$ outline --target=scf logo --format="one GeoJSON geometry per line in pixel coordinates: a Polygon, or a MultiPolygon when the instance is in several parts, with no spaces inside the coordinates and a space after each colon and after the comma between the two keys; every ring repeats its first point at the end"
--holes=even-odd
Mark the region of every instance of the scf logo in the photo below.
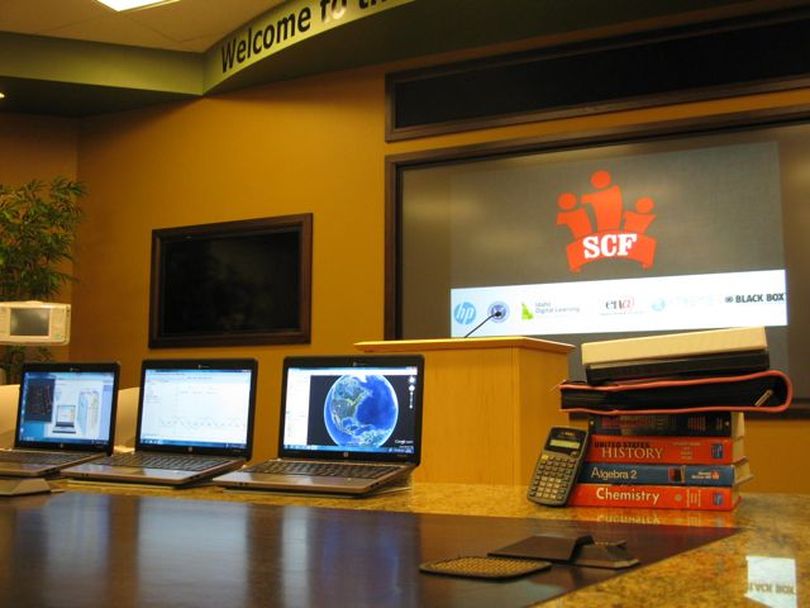
{"type": "Polygon", "coordinates": [[[464,302],[459,304],[454,308],[453,315],[454,320],[459,324],[464,325],[469,325],[476,319],[476,310],[473,304],[469,302],[464,302]]]}
{"type": "Polygon", "coordinates": [[[594,189],[579,196],[572,192],[564,192],[558,196],[557,225],[567,227],[573,240],[565,248],[571,272],[580,272],[583,266],[601,259],[621,258],[636,261],[646,270],[653,266],[657,241],[645,233],[657,217],[653,212],[655,204],[650,196],[639,197],[631,208],[625,208],[624,196],[620,187],[614,183],[610,172],[602,169],[594,172],[589,180],[594,189]]]}

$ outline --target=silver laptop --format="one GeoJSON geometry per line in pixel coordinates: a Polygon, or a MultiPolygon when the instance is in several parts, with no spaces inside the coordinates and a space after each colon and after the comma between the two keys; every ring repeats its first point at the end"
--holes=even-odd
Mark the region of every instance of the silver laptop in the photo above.
{"type": "Polygon", "coordinates": [[[281,418],[279,429],[278,458],[247,467],[215,478],[213,482],[229,488],[359,495],[373,492],[407,478],[409,474],[420,462],[423,382],[423,358],[418,355],[363,355],[336,357],[287,357],[283,365],[281,418]]]}
{"type": "Polygon", "coordinates": [[[218,474],[240,467],[251,456],[257,373],[257,362],[252,359],[208,359],[204,360],[145,360],[142,367],[135,450],[66,469],[64,473],[67,477],[97,481],[118,481],[177,486],[208,479],[218,474]]]}
{"type": "Polygon", "coordinates": [[[113,362],[95,363],[47,363],[27,363],[22,369],[18,405],[14,448],[0,451],[0,476],[27,477],[52,476],[64,468],[86,461],[102,457],[113,452],[115,421],[119,376],[119,365],[113,362]]]}

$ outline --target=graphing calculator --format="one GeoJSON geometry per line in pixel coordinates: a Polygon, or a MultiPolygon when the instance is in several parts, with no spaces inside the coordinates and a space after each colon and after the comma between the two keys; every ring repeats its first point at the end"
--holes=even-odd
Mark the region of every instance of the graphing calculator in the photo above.
{"type": "Polygon", "coordinates": [[[588,432],[579,428],[556,426],[551,428],[542,451],[538,458],[528,491],[528,499],[546,506],[564,506],[567,502],[571,491],[578,478],[588,441],[588,432]]]}

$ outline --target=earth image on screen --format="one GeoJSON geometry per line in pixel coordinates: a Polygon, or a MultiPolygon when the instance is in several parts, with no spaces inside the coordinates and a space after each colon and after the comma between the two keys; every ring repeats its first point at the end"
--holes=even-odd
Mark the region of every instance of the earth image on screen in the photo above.
{"type": "Polygon", "coordinates": [[[385,377],[377,375],[356,376],[352,375],[340,376],[327,393],[324,405],[324,419],[328,433],[337,445],[356,448],[370,447],[378,447],[385,443],[392,433],[398,420],[399,406],[394,389],[385,377]]]}

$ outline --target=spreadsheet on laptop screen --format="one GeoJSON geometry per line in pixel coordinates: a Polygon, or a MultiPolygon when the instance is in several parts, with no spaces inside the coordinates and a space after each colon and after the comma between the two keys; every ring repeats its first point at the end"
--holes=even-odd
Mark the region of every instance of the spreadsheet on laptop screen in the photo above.
{"type": "Polygon", "coordinates": [[[248,442],[252,373],[251,369],[145,369],[140,426],[140,444],[147,445],[213,447],[234,448],[245,447],[248,442]]]}

